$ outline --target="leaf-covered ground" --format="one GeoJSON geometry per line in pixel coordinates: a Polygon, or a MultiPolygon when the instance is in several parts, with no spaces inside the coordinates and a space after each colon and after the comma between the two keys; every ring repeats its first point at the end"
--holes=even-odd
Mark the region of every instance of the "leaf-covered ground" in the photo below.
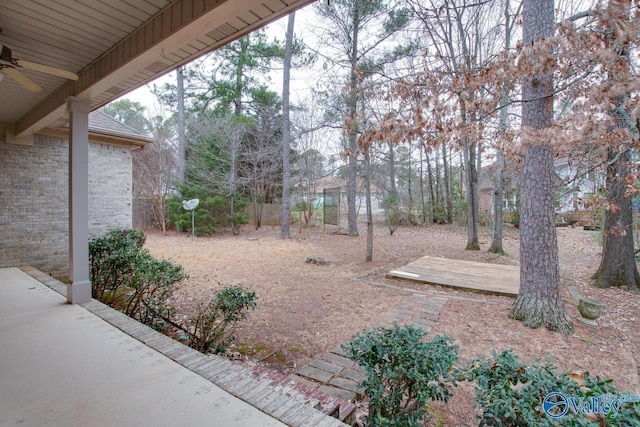
{"type": "MultiPolygon", "coordinates": [[[[384,273],[426,255],[494,263],[517,265],[519,257],[518,231],[510,227],[505,230],[504,246],[509,255],[501,257],[487,252],[490,242],[488,229],[481,236],[482,251],[465,251],[466,230],[460,227],[438,226],[400,228],[392,236],[383,225],[375,229],[373,262],[365,263],[365,227],[361,225],[361,237],[322,233],[322,227],[292,228],[292,240],[279,240],[279,228],[266,227],[257,231],[246,226],[237,237],[224,232],[193,240],[185,234],[173,233],[166,237],[156,232],[149,232],[146,246],[156,257],[170,259],[182,265],[191,278],[180,287],[175,299],[181,315],[186,315],[193,300],[210,297],[217,289],[232,284],[242,284],[256,291],[259,306],[237,330],[237,341],[233,350],[253,361],[259,361],[283,371],[293,371],[309,362],[312,357],[326,352],[347,340],[356,333],[377,324],[415,290],[425,286],[403,281],[384,279],[384,273]],[[331,261],[329,265],[320,266],[304,262],[310,255],[331,261]]],[[[591,277],[599,265],[601,247],[596,232],[584,231],[580,228],[558,228],[562,286],[568,313],[574,319],[579,315],[575,302],[568,291],[570,286],[576,287],[581,295],[593,297],[605,302],[605,312],[594,329],[574,320],[575,334],[567,337],[541,329],[531,330],[507,317],[513,298],[470,294],[438,287],[437,291],[450,296],[432,333],[446,333],[454,336],[460,346],[462,359],[491,355],[492,350],[512,349],[524,360],[549,357],[564,370],[576,373],[587,371],[613,378],[619,389],[629,393],[640,393],[640,297],[620,289],[597,289],[591,286],[591,277]]],[[[475,425],[471,403],[472,389],[464,386],[459,388],[453,403],[441,408],[442,416],[452,425],[475,425]]]]}

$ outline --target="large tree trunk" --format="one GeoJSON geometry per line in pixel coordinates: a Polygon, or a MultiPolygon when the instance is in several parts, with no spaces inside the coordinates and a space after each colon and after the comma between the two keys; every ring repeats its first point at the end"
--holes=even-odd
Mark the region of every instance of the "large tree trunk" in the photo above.
{"type": "Polygon", "coordinates": [[[290,153],[291,148],[290,111],[290,77],[292,50],[295,20],[295,13],[290,13],[288,20],[288,24],[286,36],[284,61],[283,82],[283,97],[282,150],[283,172],[282,196],[281,227],[281,239],[290,239],[291,204],[290,202],[291,176],[290,153]]]}
{"type": "Polygon", "coordinates": [[[604,244],[600,266],[594,277],[598,287],[609,287],[613,286],[624,287],[636,292],[640,292],[640,277],[635,259],[633,233],[633,219],[631,198],[626,194],[627,188],[626,178],[629,174],[630,160],[629,150],[619,154],[612,149],[608,149],[608,155],[610,163],[607,169],[607,198],[610,205],[605,214],[604,235],[604,244]]]}
{"type": "MultiPolygon", "coordinates": [[[[640,277],[635,259],[633,232],[633,216],[631,199],[627,192],[627,179],[632,165],[630,159],[630,152],[622,142],[617,150],[611,147],[608,150],[608,162],[606,178],[607,198],[610,206],[605,212],[604,237],[604,243],[600,267],[594,276],[597,287],[608,287],[612,286],[625,287],[634,292],[640,292],[640,277]]],[[[611,112],[615,125],[615,129],[622,130],[619,134],[624,135],[624,130],[630,127],[627,118],[628,114],[625,110],[626,95],[613,100],[614,107],[611,112]]],[[[613,0],[608,3],[612,16],[624,21],[628,19],[629,14],[630,2],[626,0],[613,0]]],[[[627,72],[629,61],[629,54],[627,45],[622,45],[618,55],[627,72]]],[[[613,46],[621,44],[615,39],[616,31],[611,31],[608,42],[613,46]]]]}
{"type": "MultiPolygon", "coordinates": [[[[545,141],[524,141],[529,145],[525,150],[522,175],[520,236],[520,292],[510,312],[510,318],[522,321],[524,325],[533,328],[543,327],[566,334],[573,332],[572,322],[566,317],[562,298],[560,294],[560,278],[555,218],[553,182],[554,173],[553,169],[554,151],[552,145],[545,141]]],[[[553,83],[552,69],[541,73],[527,76],[523,83],[523,92],[522,125],[535,130],[542,130],[551,126],[553,101],[552,93],[553,83]]],[[[536,39],[553,36],[555,27],[554,18],[554,4],[552,0],[524,0],[523,17],[523,46],[531,47],[536,39]]],[[[539,58],[541,62],[547,58],[539,58]]]]}
{"type": "Polygon", "coordinates": [[[565,333],[571,332],[572,326],[565,316],[564,307],[559,289],[560,279],[554,205],[553,180],[553,163],[554,153],[551,145],[537,144],[526,149],[522,173],[523,181],[522,185],[520,235],[521,243],[520,278],[520,292],[511,310],[510,317],[522,321],[527,326],[534,328],[542,326],[565,333]]]}

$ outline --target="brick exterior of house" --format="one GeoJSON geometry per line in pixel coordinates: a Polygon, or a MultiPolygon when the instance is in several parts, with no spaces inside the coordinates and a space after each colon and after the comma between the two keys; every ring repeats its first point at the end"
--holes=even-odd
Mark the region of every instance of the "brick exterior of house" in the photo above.
{"type": "MultiPolygon", "coordinates": [[[[58,278],[67,280],[69,265],[68,175],[69,171],[68,140],[61,136],[35,135],[33,146],[5,144],[4,129],[0,128],[0,268],[29,265],[58,278]]],[[[132,147],[96,143],[90,136],[89,153],[89,235],[99,235],[114,227],[132,227],[132,147]]]]}

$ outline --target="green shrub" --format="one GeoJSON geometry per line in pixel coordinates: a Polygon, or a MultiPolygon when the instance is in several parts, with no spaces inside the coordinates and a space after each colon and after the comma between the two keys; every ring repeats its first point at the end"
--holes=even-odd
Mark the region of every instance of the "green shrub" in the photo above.
{"type": "Polygon", "coordinates": [[[174,265],[168,261],[164,260],[160,261],[153,258],[147,251],[142,250],[137,258],[131,280],[127,285],[128,291],[120,304],[124,313],[157,330],[162,330],[167,327],[167,322],[172,320],[176,312],[175,307],[168,302],[175,289],[175,284],[187,278],[182,271],[182,267],[174,265]]]}
{"type": "Polygon", "coordinates": [[[255,309],[257,298],[255,292],[236,285],[232,285],[217,291],[212,300],[201,300],[195,305],[195,315],[188,319],[184,328],[187,333],[191,347],[202,352],[224,353],[230,344],[234,342],[233,329],[238,321],[245,320],[248,310],[255,309]]]}
{"type": "Polygon", "coordinates": [[[89,245],[90,278],[92,285],[93,297],[101,301],[106,302],[115,295],[118,289],[130,276],[132,267],[131,262],[142,248],[146,238],[144,232],[138,230],[117,228],[110,230],[102,236],[91,239],[89,245]]]}
{"type": "MultiPolygon", "coordinates": [[[[168,217],[171,223],[175,225],[176,230],[190,233],[192,226],[192,219],[191,212],[187,211],[183,208],[182,201],[197,198],[200,202],[194,213],[195,235],[209,235],[215,232],[218,228],[228,226],[231,219],[229,213],[229,199],[227,195],[214,194],[196,186],[184,185],[181,188],[182,199],[176,196],[171,197],[168,204],[168,217]]],[[[249,223],[249,215],[246,211],[249,202],[244,198],[239,196],[234,199],[234,222],[237,226],[249,223]]]]}
{"type": "Polygon", "coordinates": [[[153,258],[149,252],[141,247],[147,238],[142,231],[127,229],[112,229],[100,237],[92,239],[89,243],[90,276],[92,283],[93,297],[156,329],[161,330],[166,326],[165,322],[173,317],[175,310],[168,302],[174,291],[176,283],[187,278],[180,266],[174,265],[167,261],[159,261],[153,258]]]}
{"type": "Polygon", "coordinates": [[[610,380],[590,377],[588,373],[584,374],[584,385],[580,385],[567,373],[559,373],[556,366],[549,363],[543,364],[539,362],[530,366],[521,363],[510,349],[499,354],[493,353],[492,359],[477,359],[471,362],[461,378],[475,383],[475,393],[474,406],[482,409],[483,413],[479,417],[481,426],[547,426],[564,425],[597,427],[602,425],[621,426],[640,426],[640,406],[627,403],[616,416],[608,415],[578,415],[570,410],[560,418],[553,418],[545,414],[542,407],[544,398],[551,393],[560,393],[567,397],[583,398],[587,399],[605,395],[619,395],[610,380]]]}
{"type": "MultiPolygon", "coordinates": [[[[201,197],[197,197],[200,202],[194,213],[195,234],[200,235],[208,235],[213,233],[223,223],[219,218],[226,214],[220,214],[226,205],[224,200],[221,196],[213,197],[209,196],[201,197]]],[[[183,199],[176,196],[172,196],[168,205],[168,215],[171,221],[175,226],[177,230],[190,233],[192,226],[192,216],[191,212],[184,209],[182,203],[183,199]]],[[[184,201],[194,197],[187,197],[185,195],[184,201]]]]}
{"type": "Polygon", "coordinates": [[[458,347],[449,343],[453,340],[447,336],[436,336],[430,341],[424,342],[425,334],[421,329],[410,326],[396,326],[392,328],[377,328],[363,334],[359,334],[344,346],[351,357],[365,369],[367,378],[362,384],[369,399],[369,416],[367,422],[369,426],[385,426],[389,425],[408,426],[418,426],[427,415],[427,406],[430,401],[437,400],[448,401],[451,394],[448,386],[455,385],[452,373],[453,364],[457,361],[458,347]]]}

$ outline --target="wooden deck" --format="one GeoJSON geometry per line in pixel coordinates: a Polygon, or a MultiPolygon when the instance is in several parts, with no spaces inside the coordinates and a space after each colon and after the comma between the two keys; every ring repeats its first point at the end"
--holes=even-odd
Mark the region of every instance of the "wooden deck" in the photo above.
{"type": "Polygon", "coordinates": [[[434,284],[454,288],[460,290],[515,297],[519,291],[519,266],[513,266],[474,262],[425,256],[398,269],[387,273],[388,278],[409,280],[427,284],[434,284]]]}

